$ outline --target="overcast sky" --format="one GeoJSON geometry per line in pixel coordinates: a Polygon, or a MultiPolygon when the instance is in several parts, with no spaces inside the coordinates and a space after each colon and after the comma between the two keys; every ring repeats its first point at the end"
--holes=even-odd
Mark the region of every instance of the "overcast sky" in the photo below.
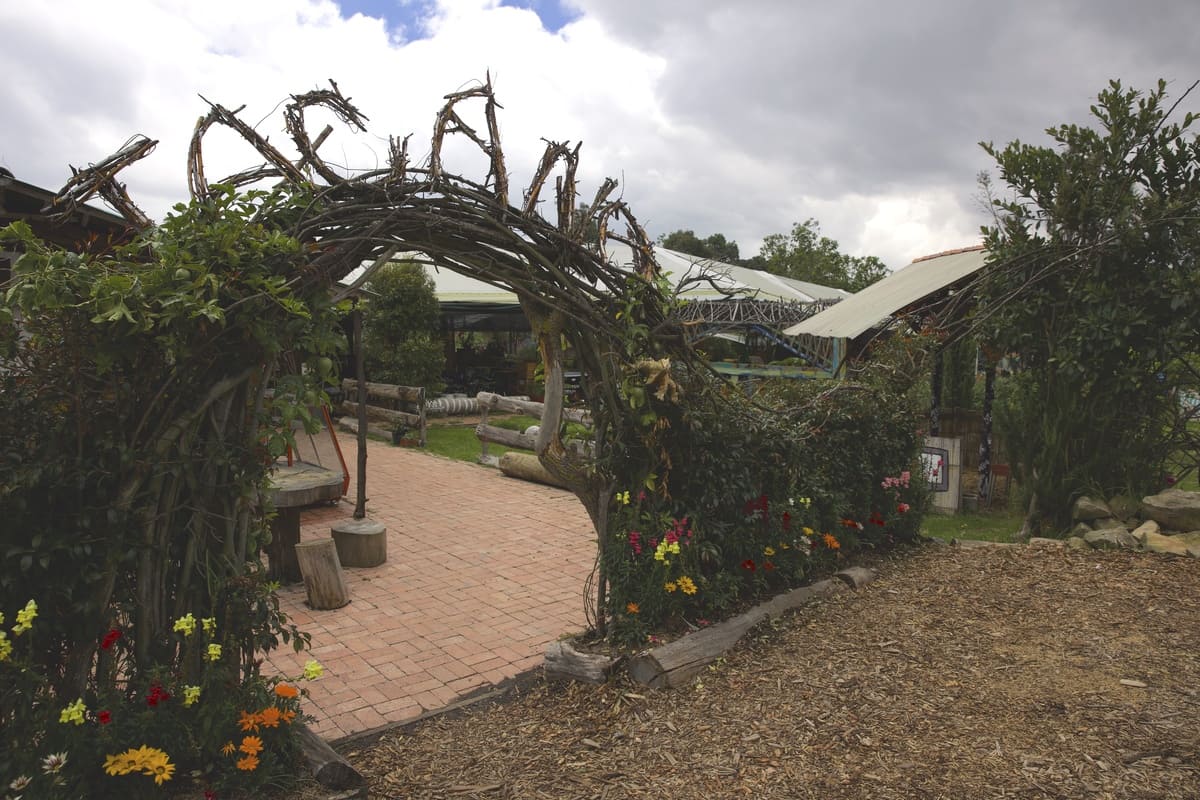
{"type": "MultiPolygon", "coordinates": [[[[100,160],[137,132],[161,140],[154,155],[122,174],[136,200],[156,218],[186,197],[185,154],[194,121],[208,109],[199,95],[229,107],[247,105],[243,117],[278,146],[285,146],[280,100],[335,80],[370,119],[368,135],[334,137],[321,152],[347,168],[375,168],[386,154],[387,135],[413,133],[411,152],[426,155],[434,115],[444,94],[470,85],[490,70],[502,105],[501,129],[514,185],[525,185],[546,139],[582,141],[582,194],[590,195],[605,175],[620,179],[624,196],[653,236],[687,227],[704,236],[717,231],[739,242],[744,257],[756,253],[763,237],[812,216],[853,255],[879,255],[893,270],[921,255],[977,243],[984,216],[975,176],[991,166],[978,141],[1044,141],[1044,127],[1087,118],[1089,104],[1112,77],[1142,89],[1165,77],[1177,96],[1199,76],[1200,9],[1193,0],[1135,3],[1106,0],[985,2],[946,0],[806,2],[802,0],[514,0],[205,0],[57,0],[49,2],[0,1],[0,163],[21,179],[55,190],[70,176],[68,166],[100,160]]],[[[205,141],[210,181],[257,163],[254,153],[224,131],[205,141]]],[[[456,147],[446,167],[482,179],[481,163],[456,147]]]]}

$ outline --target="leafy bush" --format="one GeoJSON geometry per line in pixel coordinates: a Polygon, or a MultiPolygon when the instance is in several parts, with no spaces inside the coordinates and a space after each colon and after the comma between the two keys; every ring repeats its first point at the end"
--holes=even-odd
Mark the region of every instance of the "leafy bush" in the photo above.
{"type": "Polygon", "coordinates": [[[650,631],[687,619],[694,624],[726,616],[744,602],[803,583],[813,572],[829,569],[855,550],[915,539],[929,498],[920,478],[914,478],[921,441],[917,414],[887,365],[845,384],[828,381],[782,381],[768,386],[752,401],[717,379],[676,374],[679,394],[694,399],[685,407],[648,391],[645,396],[659,435],[648,440],[659,450],[627,451],[626,472],[634,479],[615,494],[602,556],[609,583],[608,608],[615,640],[639,645],[650,631]],[[694,402],[696,398],[720,393],[722,403],[694,402]],[[655,465],[664,475],[637,469],[639,461],[655,465]]]}

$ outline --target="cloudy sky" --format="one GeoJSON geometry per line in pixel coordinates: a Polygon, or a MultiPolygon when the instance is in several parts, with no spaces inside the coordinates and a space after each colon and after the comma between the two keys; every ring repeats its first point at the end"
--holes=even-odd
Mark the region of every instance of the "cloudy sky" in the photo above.
{"type": "MultiPolygon", "coordinates": [[[[500,125],[514,185],[526,184],[546,138],[583,142],[582,194],[590,194],[605,175],[620,179],[624,196],[653,236],[682,227],[735,238],[745,256],[755,254],[763,237],[812,216],[851,254],[879,256],[894,269],[923,254],[973,244],[985,219],[975,176],[991,166],[978,141],[1041,141],[1047,125],[1086,119],[1089,104],[1111,77],[1144,89],[1162,76],[1178,95],[1200,75],[1196,52],[1200,13],[1193,0],[1135,3],[1113,0],[943,0],[810,2],[806,0],[337,0],[57,0],[50,2],[0,1],[0,163],[25,181],[56,189],[69,177],[68,165],[100,160],[137,132],[161,140],[154,155],[122,174],[135,198],[156,218],[186,197],[185,154],[194,120],[208,109],[200,96],[230,107],[247,106],[242,117],[283,147],[282,99],[335,80],[370,119],[369,135],[336,135],[321,153],[348,169],[376,167],[386,154],[387,135],[414,133],[410,151],[423,156],[440,98],[491,73],[504,109],[500,125]]],[[[205,141],[210,180],[254,165],[254,153],[224,131],[205,141]]],[[[447,167],[482,179],[479,160],[456,148],[447,167]]]]}

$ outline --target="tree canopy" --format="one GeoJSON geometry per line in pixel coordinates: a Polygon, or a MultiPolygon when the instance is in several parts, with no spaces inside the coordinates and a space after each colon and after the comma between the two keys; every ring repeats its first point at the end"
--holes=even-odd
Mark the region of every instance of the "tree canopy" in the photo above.
{"type": "Polygon", "coordinates": [[[714,233],[703,239],[699,238],[691,229],[680,229],[659,237],[658,244],[665,248],[705,259],[709,259],[730,264],[740,264],[739,248],[735,241],[729,240],[721,233],[714,233]]]}
{"type": "Polygon", "coordinates": [[[1193,357],[1200,351],[1200,273],[1195,256],[1200,242],[1200,139],[1188,130],[1197,117],[1190,113],[1174,123],[1163,81],[1148,93],[1127,89],[1114,80],[1090,109],[1098,127],[1063,125],[1048,129],[1052,146],[982,144],[996,160],[1009,196],[994,199],[995,223],[984,230],[991,265],[979,284],[979,328],[984,339],[1017,359],[1021,389],[1008,438],[1024,484],[1034,493],[1029,524],[1065,525],[1070,500],[1086,491],[1129,491],[1138,494],[1161,489],[1165,472],[1195,469],[1198,443],[1190,425],[1196,411],[1179,402],[1200,384],[1193,357]]]}
{"type": "Polygon", "coordinates": [[[851,256],[841,252],[838,241],[821,234],[819,221],[811,218],[794,225],[790,234],[773,234],[765,237],[760,253],[763,263],[761,268],[775,274],[854,292],[860,291],[888,274],[887,266],[875,256],[851,256]]]}
{"type": "Polygon", "coordinates": [[[424,387],[432,391],[441,391],[444,387],[442,375],[446,358],[440,334],[440,312],[433,281],[420,263],[400,262],[384,266],[375,272],[368,286],[372,292],[364,316],[364,341],[366,364],[369,378],[377,382],[424,387]]]}

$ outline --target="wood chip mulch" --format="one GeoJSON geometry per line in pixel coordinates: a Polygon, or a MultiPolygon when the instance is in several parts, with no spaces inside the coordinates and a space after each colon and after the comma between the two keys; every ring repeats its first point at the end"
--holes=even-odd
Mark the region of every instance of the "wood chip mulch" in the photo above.
{"type": "Polygon", "coordinates": [[[1199,798],[1200,794],[1200,560],[1048,548],[927,546],[882,560],[878,579],[857,593],[847,590],[762,627],[685,689],[653,692],[619,678],[603,686],[536,683],[489,705],[480,705],[383,734],[375,743],[343,747],[353,764],[370,776],[371,798],[928,798],[1199,798]]]}

